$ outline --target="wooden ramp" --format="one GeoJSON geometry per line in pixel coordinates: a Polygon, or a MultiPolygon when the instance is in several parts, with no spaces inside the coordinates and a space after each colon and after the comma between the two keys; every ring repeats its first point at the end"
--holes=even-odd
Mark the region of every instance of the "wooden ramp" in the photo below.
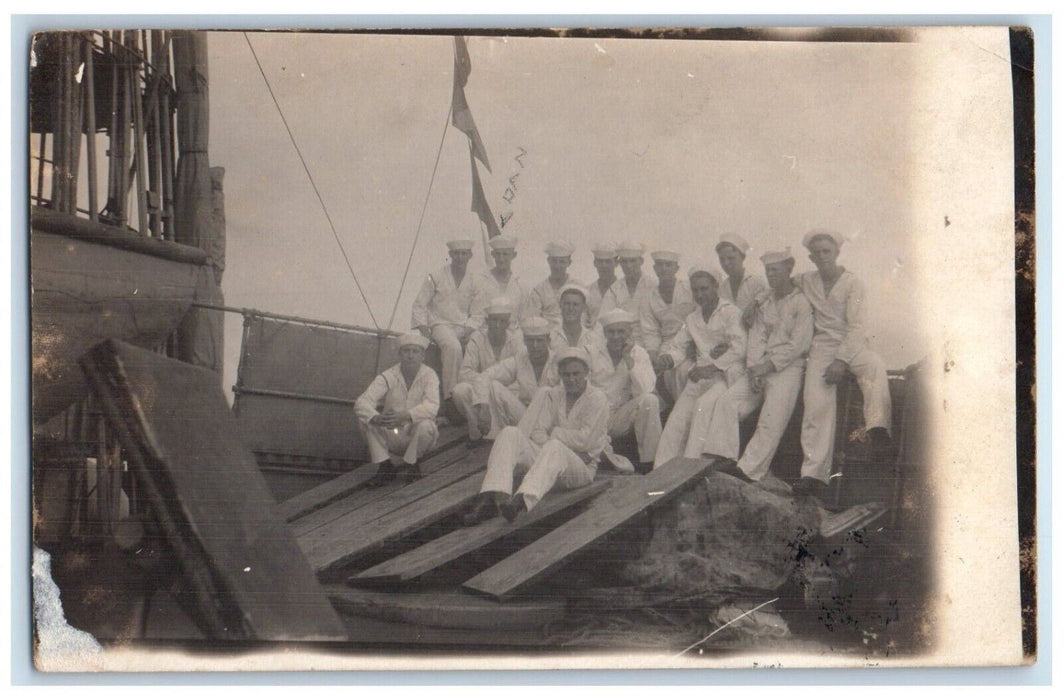
{"type": "Polygon", "coordinates": [[[509,599],[520,589],[540,579],[559,567],[589,545],[644,511],[666,502],[694,480],[710,470],[710,461],[677,458],[645,475],[630,477],[619,481],[608,491],[591,503],[587,509],[516,553],[465,582],[463,588],[499,600],[509,599]]]}
{"type": "Polygon", "coordinates": [[[499,516],[475,526],[457,529],[445,535],[350,577],[347,582],[352,585],[390,585],[409,582],[438,569],[464,556],[491,544],[519,530],[527,528],[554,515],[593,498],[607,489],[612,481],[606,479],[600,479],[589,486],[571,491],[551,492],[529,513],[512,523],[499,516]]]}
{"type": "Polygon", "coordinates": [[[346,632],[299,548],[282,521],[276,519],[274,504],[251,451],[238,439],[239,429],[221,390],[218,374],[116,341],[108,341],[93,348],[80,363],[118,437],[141,490],[179,563],[193,598],[196,621],[209,638],[246,640],[345,640],[346,632]]]}

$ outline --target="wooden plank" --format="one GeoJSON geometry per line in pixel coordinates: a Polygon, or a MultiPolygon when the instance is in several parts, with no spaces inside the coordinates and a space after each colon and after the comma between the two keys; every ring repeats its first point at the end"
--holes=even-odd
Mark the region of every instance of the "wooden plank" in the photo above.
{"type": "Polygon", "coordinates": [[[647,474],[628,478],[615,484],[613,488],[592,503],[589,508],[528,546],[465,582],[463,588],[503,601],[519,589],[549,574],[583,549],[640,513],[667,501],[710,469],[711,461],[676,458],[647,474]]]}
{"type": "Polygon", "coordinates": [[[399,622],[438,628],[491,630],[539,628],[564,616],[566,607],[564,599],[548,599],[528,600],[512,603],[500,603],[457,591],[449,591],[409,594],[399,594],[358,590],[342,585],[326,585],[326,590],[335,607],[342,612],[392,622],[399,622]]]}
{"type": "MultiPolygon", "coordinates": [[[[279,504],[277,508],[278,515],[288,521],[292,521],[330,504],[354,491],[375,474],[376,468],[372,465],[363,465],[318,486],[295,496],[279,504]]],[[[421,467],[426,474],[434,470],[433,465],[440,463],[433,458],[461,442],[464,432],[451,434],[449,441],[444,439],[444,434],[441,430],[438,446],[427,454],[421,467]]]]}
{"type": "Polygon", "coordinates": [[[274,505],[250,450],[237,439],[238,430],[215,373],[116,341],[108,341],[94,348],[82,361],[83,368],[119,440],[155,517],[180,563],[190,593],[197,601],[197,619],[210,638],[284,641],[315,640],[339,641],[346,638],[345,630],[293,538],[273,514],[274,505]]]}
{"type": "Polygon", "coordinates": [[[820,526],[820,535],[825,538],[831,538],[844,532],[847,533],[868,526],[888,511],[889,507],[877,502],[873,502],[857,505],[838,513],[827,514],[822,518],[820,526]]]}
{"type": "MultiPolygon", "coordinates": [[[[370,504],[392,503],[386,500],[406,488],[399,480],[374,489],[359,489],[340,499],[324,507],[310,513],[290,523],[291,532],[298,538],[306,535],[370,504]]],[[[455,447],[422,465],[423,478],[414,485],[421,484],[427,479],[433,479],[427,484],[433,484],[432,490],[440,488],[468,475],[447,473],[440,477],[439,473],[459,462],[478,458],[479,454],[470,451],[463,447],[455,447]]],[[[371,467],[369,471],[369,477],[376,474],[376,469],[371,467]]],[[[405,501],[400,501],[397,507],[405,506],[405,501]]],[[[486,461],[486,454],[481,459],[486,461]]],[[[408,496],[413,492],[406,492],[408,496]]]]}
{"type": "Polygon", "coordinates": [[[474,526],[459,529],[348,578],[349,585],[369,584],[373,585],[402,583],[413,580],[511,534],[594,497],[609,488],[611,480],[598,480],[590,485],[576,490],[550,493],[529,513],[515,522],[510,522],[499,516],[474,526]]]}

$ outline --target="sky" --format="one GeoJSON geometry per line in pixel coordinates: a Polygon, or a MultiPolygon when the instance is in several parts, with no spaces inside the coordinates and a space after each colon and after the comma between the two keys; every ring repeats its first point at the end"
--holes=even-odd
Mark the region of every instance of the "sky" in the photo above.
{"type": "MultiPolygon", "coordinates": [[[[681,251],[682,262],[715,261],[714,244],[724,232],[740,232],[752,245],[746,268],[762,274],[759,251],[791,245],[799,270],[812,269],[799,240],[808,229],[826,227],[848,235],[840,262],[867,282],[871,344],[894,369],[920,360],[928,351],[913,321],[919,307],[913,295],[912,241],[919,233],[911,204],[912,176],[917,157],[913,120],[920,112],[913,81],[921,66],[917,44],[877,44],[469,37],[472,72],[465,91],[493,169],[479,169],[494,214],[512,215],[504,230],[519,238],[517,273],[531,286],[547,276],[544,243],[558,237],[576,244],[572,274],[586,283],[594,278],[591,250],[594,243],[630,240],[681,251]]],[[[470,210],[471,184],[466,136],[447,124],[452,89],[453,41],[451,37],[278,33],[248,34],[379,324],[391,328],[408,328],[410,305],[425,274],[446,263],[446,239],[481,236],[479,222],[470,210]],[[400,293],[400,281],[412,248],[409,278],[400,293]],[[416,247],[413,243],[423,206],[425,216],[416,247]]],[[[243,33],[210,33],[210,161],[226,169],[227,264],[223,287],[229,305],[372,326],[374,322],[361,299],[243,33]]],[[[229,315],[226,334],[226,387],[234,380],[240,340],[240,318],[229,315]]],[[[473,269],[485,269],[479,244],[473,269]]]]}

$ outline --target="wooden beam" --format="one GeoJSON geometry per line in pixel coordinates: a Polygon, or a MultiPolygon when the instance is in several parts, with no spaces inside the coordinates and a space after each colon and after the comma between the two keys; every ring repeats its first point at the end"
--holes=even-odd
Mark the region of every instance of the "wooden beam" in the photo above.
{"type": "Polygon", "coordinates": [[[409,582],[455,561],[468,554],[592,498],[609,488],[611,481],[602,479],[577,490],[550,493],[528,514],[514,522],[510,522],[499,516],[474,526],[459,529],[350,577],[347,582],[351,585],[383,585],[409,582]]]}
{"type": "Polygon", "coordinates": [[[59,235],[130,251],[175,262],[199,265],[206,264],[207,254],[200,249],[170,241],[154,240],[140,236],[129,230],[99,222],[94,222],[48,208],[35,206],[31,208],[30,219],[32,229],[44,233],[59,235]]]}
{"type": "Polygon", "coordinates": [[[615,484],[613,488],[592,503],[588,509],[531,544],[462,584],[465,589],[500,600],[508,599],[519,590],[551,573],[585,548],[642,512],[665,503],[710,469],[711,461],[676,458],[644,475],[629,477],[615,484]]]}

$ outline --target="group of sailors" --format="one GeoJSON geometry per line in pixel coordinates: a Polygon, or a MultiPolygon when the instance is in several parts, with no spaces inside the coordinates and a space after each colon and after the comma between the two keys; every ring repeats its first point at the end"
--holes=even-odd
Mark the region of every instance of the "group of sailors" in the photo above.
{"type": "Polygon", "coordinates": [[[654,277],[643,273],[644,247],[631,243],[593,248],[598,279],[585,286],[567,274],[575,249],[567,242],[551,242],[545,250],[551,275],[529,289],[512,270],[518,242],[505,234],[489,240],[494,266],[482,276],[468,272],[473,240],[448,241],[450,263],[427,276],[413,305],[411,331],[399,337],[399,363],[378,375],[354,407],[377,469],[371,487],[397,479],[410,482],[420,477],[419,460],[436,442],[441,398],[453,414],[465,419],[471,444],[493,441],[481,493],[463,518],[470,526],[500,513],[510,520],[533,508],[551,488],[573,489],[590,483],[602,458],[621,471],[644,473],[677,457],[714,457],[715,468],[751,482],[765,477],[802,389],[804,406],[801,436],[803,460],[794,495],[821,497],[830,478],[837,413],[836,386],[852,373],[862,391],[866,432],[879,452],[889,440],[891,406],[885,364],[868,346],[864,312],[865,285],[837,262],[845,237],[833,231],[812,230],[801,241],[816,269],[794,275],[795,259],[789,247],[762,253],[763,278],[745,269],[749,244],[735,233],[722,236],[715,247],[722,274],[712,264],[689,264],[686,279],[679,278],[679,253],[669,250],[652,251],[654,277]],[[740,454],[739,424],[760,407],[756,431],[740,454]],[[614,439],[634,434],[636,463],[612,449],[614,439]],[[439,347],[442,379],[423,362],[430,340],[439,347]]]}

